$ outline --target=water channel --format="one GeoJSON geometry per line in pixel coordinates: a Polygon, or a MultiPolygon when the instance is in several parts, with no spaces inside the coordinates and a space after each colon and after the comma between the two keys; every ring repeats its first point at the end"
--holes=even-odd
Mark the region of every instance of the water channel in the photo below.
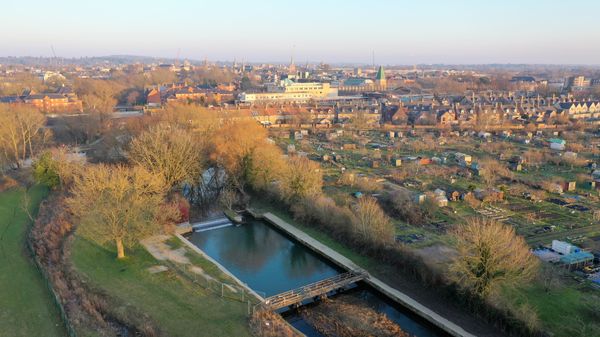
{"type": "MultiPolygon", "coordinates": [[[[249,220],[247,224],[191,233],[186,238],[227,269],[239,279],[262,296],[271,296],[328,278],[344,271],[300,243],[261,220],[249,220]]],[[[361,303],[385,314],[411,336],[423,337],[446,336],[442,332],[366,285],[360,284],[348,293],[361,299],[361,303]]],[[[289,310],[281,314],[295,327],[309,337],[322,336],[304,321],[295,311],[289,310]]]]}

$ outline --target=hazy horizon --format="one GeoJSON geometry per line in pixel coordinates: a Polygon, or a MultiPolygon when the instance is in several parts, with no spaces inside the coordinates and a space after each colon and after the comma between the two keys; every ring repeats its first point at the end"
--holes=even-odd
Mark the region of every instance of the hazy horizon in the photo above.
{"type": "Polygon", "coordinates": [[[512,0],[483,2],[471,0],[429,0],[420,2],[375,0],[366,5],[360,1],[323,1],[309,0],[292,4],[273,1],[249,2],[242,0],[202,3],[180,0],[156,4],[136,0],[124,2],[109,0],[99,3],[80,3],[73,0],[46,2],[33,0],[26,6],[13,2],[6,4],[0,18],[4,29],[0,29],[0,56],[53,57],[52,45],[58,57],[98,57],[114,55],[130,55],[160,58],[220,61],[244,60],[254,63],[287,63],[293,55],[296,63],[372,64],[374,51],[376,64],[394,65],[429,64],[465,65],[486,64],[576,65],[600,65],[600,46],[592,42],[600,39],[600,31],[594,27],[600,3],[589,0],[557,1],[512,0]],[[565,15],[565,11],[578,13],[565,15]]]}
{"type": "MultiPolygon", "coordinates": [[[[162,61],[167,62],[175,61],[180,62],[187,61],[197,64],[207,61],[210,63],[229,64],[236,62],[240,64],[244,63],[249,64],[259,64],[288,65],[291,60],[281,60],[275,61],[271,60],[217,59],[205,59],[165,57],[146,55],[113,54],[115,55],[88,55],[68,57],[57,56],[58,59],[65,60],[72,60],[112,58],[130,58],[151,59],[158,62],[162,61]]],[[[378,62],[375,66],[377,67],[381,65],[388,67],[404,67],[425,66],[429,67],[436,66],[452,66],[467,67],[472,66],[476,67],[481,66],[522,66],[563,67],[588,67],[593,68],[600,67],[600,63],[517,63],[421,63],[423,62],[409,64],[407,63],[388,63],[378,62]]],[[[342,60],[333,62],[328,62],[312,60],[306,61],[302,62],[295,61],[295,65],[302,65],[306,64],[313,65],[324,63],[336,66],[347,66],[372,67],[373,63],[359,62],[346,62],[342,60]]],[[[35,58],[51,60],[54,56],[19,55],[21,56],[9,55],[0,55],[0,59],[5,58],[35,58]]]]}

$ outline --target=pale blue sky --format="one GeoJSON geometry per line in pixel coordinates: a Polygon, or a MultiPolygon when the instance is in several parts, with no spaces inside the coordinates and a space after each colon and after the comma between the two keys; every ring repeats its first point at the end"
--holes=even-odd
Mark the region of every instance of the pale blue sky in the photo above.
{"type": "Polygon", "coordinates": [[[179,49],[181,58],[219,60],[288,61],[293,49],[296,61],[355,62],[370,63],[373,49],[377,63],[391,64],[438,63],[547,63],[600,64],[600,0],[362,0],[298,0],[294,1],[280,0],[216,0],[212,1],[170,0],[111,0],[95,1],[73,0],[3,0],[0,13],[0,56],[51,56],[51,44],[59,56],[94,56],[124,54],[175,58],[179,49]]]}

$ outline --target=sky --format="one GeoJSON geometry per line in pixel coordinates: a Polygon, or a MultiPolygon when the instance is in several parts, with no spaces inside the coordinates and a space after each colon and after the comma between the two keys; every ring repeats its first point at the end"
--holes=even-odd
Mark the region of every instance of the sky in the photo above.
{"type": "Polygon", "coordinates": [[[524,63],[547,64],[600,64],[600,27],[598,23],[600,0],[328,0],[159,0],[106,0],[98,1],[76,0],[4,0],[0,12],[0,56],[52,56],[52,45],[57,56],[66,57],[121,55],[133,55],[215,61],[288,62],[293,55],[296,62],[360,63],[372,64],[373,53],[376,64],[403,65],[439,63],[450,64],[524,63]]]}

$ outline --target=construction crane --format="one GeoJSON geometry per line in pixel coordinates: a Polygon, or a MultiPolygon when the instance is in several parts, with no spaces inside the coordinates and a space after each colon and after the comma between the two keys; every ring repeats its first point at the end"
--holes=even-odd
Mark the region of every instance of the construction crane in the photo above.
{"type": "Polygon", "coordinates": [[[181,49],[180,47],[177,52],[177,55],[175,61],[176,63],[175,64],[176,68],[179,68],[180,64],[179,65],[180,61],[180,57],[181,49]]]}
{"type": "Polygon", "coordinates": [[[55,63],[55,66],[58,67],[58,59],[54,48],[52,44],[51,46],[51,50],[53,55],[53,59],[55,63]]]}

